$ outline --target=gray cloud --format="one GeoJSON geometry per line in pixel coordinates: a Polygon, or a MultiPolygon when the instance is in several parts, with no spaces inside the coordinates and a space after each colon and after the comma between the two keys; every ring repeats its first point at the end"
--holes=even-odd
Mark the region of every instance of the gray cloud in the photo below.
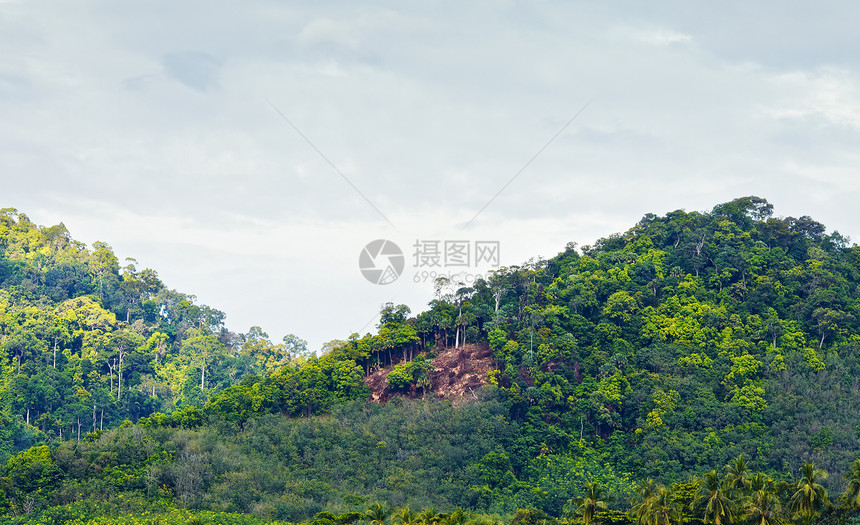
{"type": "Polygon", "coordinates": [[[318,343],[360,329],[383,301],[400,300],[421,309],[431,291],[405,283],[398,289],[369,288],[357,270],[357,253],[368,240],[395,236],[404,244],[421,236],[450,237],[589,99],[591,106],[494,201],[467,231],[469,236],[504,240],[505,265],[536,255],[553,256],[569,239],[584,244],[634,224],[644,213],[704,209],[740,195],[759,194],[772,200],[781,215],[808,214],[858,239],[856,147],[860,118],[860,70],[851,51],[860,44],[853,22],[860,11],[852,2],[817,4],[814,8],[780,3],[677,4],[673,2],[604,4],[573,2],[406,5],[286,4],[261,0],[242,4],[222,2],[150,3],[146,8],[104,1],[83,10],[63,5],[0,3],[0,41],[8,51],[0,68],[0,164],[6,199],[42,224],[62,220],[82,241],[108,240],[122,257],[131,256],[158,270],[168,283],[226,311],[231,327],[244,330],[254,321],[276,337],[289,330],[318,343]],[[274,103],[398,228],[394,231],[265,101],[274,103]],[[321,318],[344,320],[336,328],[321,318]]]}
{"type": "Polygon", "coordinates": [[[207,91],[218,86],[218,78],[221,67],[221,60],[204,52],[178,52],[166,54],[163,58],[163,63],[165,70],[170,77],[193,89],[200,91],[207,91]]]}

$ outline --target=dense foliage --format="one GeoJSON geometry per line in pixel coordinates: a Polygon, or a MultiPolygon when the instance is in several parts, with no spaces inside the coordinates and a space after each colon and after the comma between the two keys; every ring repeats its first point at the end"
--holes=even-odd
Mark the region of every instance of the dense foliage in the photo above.
{"type": "Polygon", "coordinates": [[[272,370],[307,352],[305,342],[288,335],[283,343],[274,346],[257,326],[245,334],[235,334],[225,329],[223,312],[195,303],[195,297],[166,288],[152,269],[138,270],[132,258],[122,267],[108,244],[97,241],[91,249],[72,239],[64,225],[40,228],[14,209],[1,209],[0,214],[0,345],[2,351],[0,385],[0,461],[14,451],[36,443],[52,443],[109,427],[159,411],[165,411],[205,402],[211,394],[239,381],[244,375],[272,370]]]}
{"type": "Polygon", "coordinates": [[[2,481],[9,513],[43,512],[96,501],[115,503],[119,494],[138,503],[124,510],[139,513],[156,504],[290,521],[436,523],[503,518],[516,522],[685,523],[847,522],[860,506],[860,250],[809,217],[774,218],[770,203],[754,196],[716,206],[710,213],[675,211],[662,217],[647,215],[634,228],[577,250],[572,242],[556,257],[501,269],[473,286],[442,279],[429,309],[413,317],[405,306],[384,305],[376,334],[354,334],[313,357],[294,335],[275,346],[258,327],[240,336],[223,328],[223,315],[163,286],[151,270],[120,269],[109,247],[100,243],[91,251],[71,240],[64,227],[40,228],[8,209],[3,216],[2,245],[3,436],[8,458],[2,481]],[[466,343],[488,344],[497,365],[480,397],[456,402],[415,400],[440,387],[430,380],[436,351],[466,343]],[[382,406],[368,403],[368,375],[386,369],[388,391],[405,396],[382,406]]]}

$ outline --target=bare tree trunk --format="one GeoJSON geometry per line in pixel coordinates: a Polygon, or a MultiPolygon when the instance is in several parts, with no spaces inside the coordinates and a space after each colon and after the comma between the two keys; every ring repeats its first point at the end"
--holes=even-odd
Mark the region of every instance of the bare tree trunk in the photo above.
{"type": "Polygon", "coordinates": [[[700,255],[704,245],[705,241],[705,235],[704,233],[700,242],[696,244],[695,249],[696,255],[698,256],[700,255]]]}
{"type": "Polygon", "coordinates": [[[533,358],[533,338],[534,326],[532,323],[530,333],[530,357],[533,358]]]}
{"type": "Polygon", "coordinates": [[[121,398],[122,374],[122,367],[124,355],[125,352],[122,350],[120,350],[119,355],[118,378],[117,402],[119,402],[121,398]]]}

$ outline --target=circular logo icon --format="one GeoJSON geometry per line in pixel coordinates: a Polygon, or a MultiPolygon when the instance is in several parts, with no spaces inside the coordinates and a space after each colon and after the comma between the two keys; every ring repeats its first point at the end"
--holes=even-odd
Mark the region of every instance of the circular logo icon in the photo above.
{"type": "Polygon", "coordinates": [[[404,270],[405,258],[399,247],[392,240],[378,239],[369,243],[362,249],[359,259],[360,270],[366,279],[377,285],[386,285],[396,281],[404,270]]]}

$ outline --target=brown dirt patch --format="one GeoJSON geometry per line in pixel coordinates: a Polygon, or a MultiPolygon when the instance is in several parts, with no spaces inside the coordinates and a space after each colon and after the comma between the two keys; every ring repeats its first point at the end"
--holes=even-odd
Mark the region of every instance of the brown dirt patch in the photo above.
{"type": "Polygon", "coordinates": [[[430,389],[426,392],[413,386],[408,392],[402,394],[391,391],[387,383],[387,376],[394,366],[389,366],[376,370],[364,379],[371,390],[371,401],[385,404],[393,395],[404,395],[411,398],[432,397],[439,399],[450,399],[455,402],[464,398],[477,397],[476,391],[487,384],[487,372],[496,369],[497,364],[488,345],[485,343],[477,345],[464,345],[458,348],[443,348],[431,362],[433,369],[430,373],[430,389]]]}

